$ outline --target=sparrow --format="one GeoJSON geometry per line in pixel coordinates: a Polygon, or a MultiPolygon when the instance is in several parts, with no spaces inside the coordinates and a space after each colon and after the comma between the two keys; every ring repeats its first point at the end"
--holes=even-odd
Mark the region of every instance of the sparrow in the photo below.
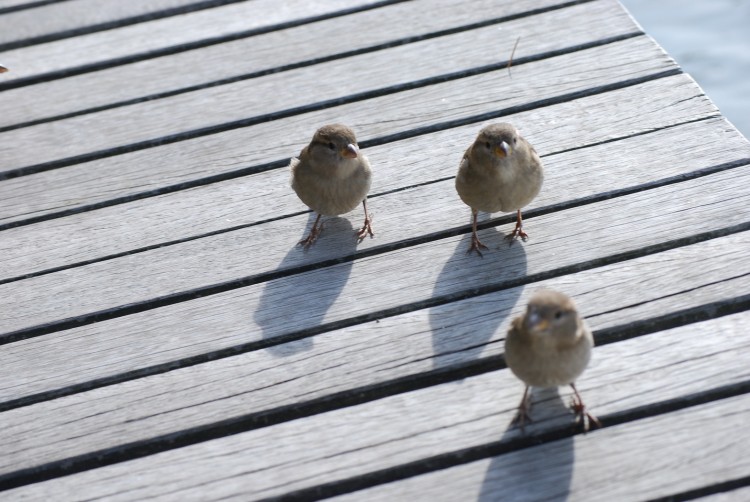
{"type": "Polygon", "coordinates": [[[473,144],[467,149],[461,161],[455,183],[459,197],[472,209],[472,243],[467,253],[475,251],[482,257],[481,249],[488,249],[477,237],[477,212],[517,211],[517,218],[515,229],[507,238],[511,245],[519,236],[525,241],[529,236],[523,229],[521,209],[532,201],[540,191],[544,176],[542,163],[534,148],[519,134],[515,127],[507,123],[497,123],[482,128],[473,144]]]}
{"type": "Polygon", "coordinates": [[[598,419],[588,412],[574,383],[588,365],[594,344],[594,340],[590,330],[579,314],[572,299],[562,293],[550,290],[542,290],[535,293],[530,299],[525,313],[512,321],[505,342],[505,359],[509,368],[525,385],[525,390],[514,421],[519,423],[522,430],[526,420],[531,421],[530,414],[529,387],[553,387],[570,385],[574,393],[572,408],[578,420],[583,422],[584,431],[588,431],[590,421],[601,427],[598,419]]]}
{"type": "Polygon", "coordinates": [[[353,130],[341,124],[324,125],[316,131],[310,143],[301,152],[298,158],[292,158],[289,166],[291,170],[291,186],[302,201],[312,210],[317,213],[317,217],[309,234],[298,243],[307,249],[316,241],[323,227],[319,223],[322,216],[335,216],[352,211],[361,202],[364,208],[365,218],[363,226],[356,234],[360,243],[367,235],[374,236],[366,204],[366,197],[370,189],[372,174],[368,159],[360,152],[353,130]]]}

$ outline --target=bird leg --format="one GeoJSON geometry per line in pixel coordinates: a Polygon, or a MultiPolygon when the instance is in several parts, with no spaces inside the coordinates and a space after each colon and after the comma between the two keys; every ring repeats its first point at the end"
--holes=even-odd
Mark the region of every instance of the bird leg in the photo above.
{"type": "Polygon", "coordinates": [[[478,211],[473,209],[472,210],[472,241],[469,249],[467,250],[467,254],[469,254],[473,251],[476,251],[479,256],[483,257],[482,253],[479,249],[488,249],[479,239],[477,233],[477,219],[478,211]]]}
{"type": "Polygon", "coordinates": [[[581,397],[574,384],[570,383],[571,386],[574,392],[574,400],[573,398],[572,408],[577,417],[577,420],[582,420],[584,431],[588,431],[591,421],[598,427],[601,427],[601,422],[593,415],[587,411],[581,397]]]}
{"type": "Polygon", "coordinates": [[[531,407],[529,391],[530,387],[526,386],[522,399],[518,407],[518,410],[514,418],[511,423],[511,425],[518,424],[522,432],[524,432],[524,427],[526,422],[532,422],[530,415],[530,411],[531,407]]]}
{"type": "Polygon", "coordinates": [[[511,234],[505,237],[509,240],[509,245],[512,245],[515,240],[519,237],[524,241],[528,240],[528,235],[523,229],[523,223],[521,211],[519,208],[517,211],[517,219],[515,228],[511,234]]]}
{"type": "Polygon", "coordinates": [[[303,245],[306,251],[317,239],[322,229],[322,224],[319,226],[318,224],[321,218],[321,214],[318,214],[316,219],[310,232],[307,236],[298,242],[298,245],[303,245]]]}
{"type": "Polygon", "coordinates": [[[366,198],[363,202],[363,206],[365,215],[365,218],[363,226],[357,233],[358,242],[362,242],[368,234],[372,238],[374,235],[371,225],[371,220],[368,213],[366,205],[366,198]]]}

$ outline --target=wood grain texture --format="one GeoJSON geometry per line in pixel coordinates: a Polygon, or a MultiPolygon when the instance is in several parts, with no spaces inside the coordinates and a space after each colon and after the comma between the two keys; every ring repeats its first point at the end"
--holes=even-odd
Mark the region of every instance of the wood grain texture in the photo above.
{"type": "MultiPolygon", "coordinates": [[[[95,72],[42,83],[32,87],[7,90],[0,94],[0,103],[4,111],[0,121],[0,127],[37,120],[77,111],[209,83],[246,74],[251,74],[384,44],[408,37],[416,37],[488,20],[488,12],[494,17],[511,15],[561,4],[563,0],[536,0],[520,3],[509,0],[472,0],[463,3],[461,9],[448,0],[414,0],[291,28],[110,68],[95,72]],[[422,15],[428,8],[431,16],[422,15]]],[[[508,57],[514,41],[502,27],[507,26],[525,30],[535,17],[495,26],[496,44],[508,44],[508,54],[503,55],[502,51],[488,51],[484,58],[496,61],[508,57]]],[[[600,3],[607,4],[613,18],[622,16],[622,9],[608,0],[600,3]]],[[[335,86],[346,85],[356,74],[339,74],[335,86]]],[[[524,31],[524,45],[518,48],[519,53],[529,54],[529,37],[524,31]]],[[[443,58],[425,57],[417,67],[443,58]]],[[[251,100],[255,97],[253,92],[245,92],[242,99],[251,100]]],[[[596,17],[598,7],[593,7],[591,17],[596,17]]],[[[309,99],[312,92],[300,93],[309,99]]],[[[451,59],[453,66],[461,60],[451,59]]],[[[315,79],[308,79],[307,84],[315,83],[315,79]]]]}
{"type": "MultiPolygon", "coordinates": [[[[750,189],[750,165],[729,171],[549,214],[528,221],[529,244],[500,248],[496,262],[465,255],[466,235],[443,239],[221,293],[183,304],[191,312],[177,328],[184,331],[191,328],[194,318],[219,311],[228,331],[249,331],[246,341],[267,339],[293,331],[451,293],[522,278],[528,275],[592,260],[747,222],[743,198],[750,189]],[[443,270],[408,267],[407,263],[445,263],[443,270]],[[622,236],[635,220],[639,222],[638,231],[622,236]],[[581,246],[581,232],[597,246],[581,246]],[[394,282],[407,285],[396,293],[391,293],[394,282]]],[[[161,248],[0,286],[0,296],[6,297],[0,317],[5,333],[63,319],[78,318],[99,311],[269,271],[284,271],[302,264],[354,254],[356,245],[350,220],[332,219],[323,238],[309,254],[295,246],[309,218],[303,215],[171,247],[161,248]],[[263,249],[264,253],[253,253],[252,249],[263,249]]],[[[372,209],[381,219],[380,241],[370,240],[361,249],[404,239],[399,222],[431,219],[443,229],[466,218],[466,210],[457,202],[430,206],[435,199],[455,200],[449,186],[434,184],[373,199],[372,209]]],[[[490,244],[499,245],[501,233],[494,229],[483,232],[490,244]]]]}
{"type": "MultiPolygon", "coordinates": [[[[73,0],[41,6],[37,8],[9,13],[0,18],[0,45],[26,39],[113,22],[137,16],[153,14],[162,10],[196,4],[200,0],[134,0],[109,2],[98,0],[73,0]]],[[[0,4],[0,8],[5,6],[0,4]]]]}
{"type": "MultiPolygon", "coordinates": [[[[219,230],[254,223],[307,210],[289,187],[289,174],[285,168],[274,171],[180,192],[4,231],[0,246],[0,277],[8,278],[219,230]]],[[[542,155],[666,127],[673,124],[713,116],[716,110],[693,82],[683,75],[618,91],[504,117],[518,126],[542,155]],[[671,106],[666,108],[658,98],[668,99],[671,106]],[[617,115],[617,122],[609,119],[617,115]]],[[[442,179],[455,175],[464,146],[472,142],[481,123],[383,145],[367,151],[375,170],[372,194],[442,179]]],[[[722,149],[714,150],[719,162],[747,156],[747,142],[730,126],[724,125],[707,134],[713,142],[726,143],[726,149],[731,155],[720,160],[722,149]]],[[[40,195],[47,185],[41,183],[27,198],[34,194],[40,195]]],[[[8,205],[23,203],[17,196],[7,201],[8,205]]],[[[137,168],[144,165],[131,158],[137,168]]]]}
{"type": "MultiPolygon", "coordinates": [[[[555,279],[367,323],[275,347],[45,402],[3,413],[0,447],[5,454],[0,473],[214,422],[251,413],[257,413],[462,363],[500,353],[510,319],[520,314],[533,291],[540,287],[556,288],[573,296],[594,330],[656,317],[666,312],[730,298],[750,286],[750,268],[745,250],[750,244],[750,231],[555,279]],[[703,264],[706,255],[718,257],[713,263],[703,264]]],[[[4,379],[3,398],[21,390],[14,382],[24,382],[25,391],[60,382],[78,373],[100,376],[119,367],[132,370],[133,352],[144,348],[137,343],[115,347],[112,331],[100,345],[80,336],[12,345],[4,349],[2,372],[14,379],[4,379]],[[30,368],[26,354],[35,358],[37,364],[30,368]]],[[[749,350],[750,340],[735,335],[742,323],[734,322],[721,340],[709,339],[726,353],[749,350]]],[[[665,352],[674,339],[668,339],[659,345],[665,352]]]]}
{"type": "Polygon", "coordinates": [[[314,1],[292,0],[280,4],[272,0],[254,0],[138,24],[86,35],[3,52],[4,63],[14,69],[3,81],[9,81],[36,76],[149,52],[205,39],[251,30],[373,3],[373,0],[338,0],[314,1]]]}
{"type": "MultiPolygon", "coordinates": [[[[518,66],[510,80],[505,69],[293,116],[273,122],[273,128],[264,123],[199,138],[204,143],[225,144],[240,133],[245,139],[245,156],[258,149],[268,156],[279,150],[298,152],[290,143],[300,147],[309,142],[311,133],[318,125],[337,121],[351,126],[357,133],[360,141],[369,137],[406,131],[419,127],[475,115],[488,111],[552,97],[658,73],[675,68],[673,61],[646,36],[628,40],[518,66]],[[614,67],[611,60],[619,61],[614,67]]],[[[249,116],[240,102],[242,94],[223,94],[231,100],[231,106],[224,106],[208,97],[197,100],[197,96],[185,95],[29,127],[3,133],[2,172],[10,169],[40,164],[220,124],[249,116]]],[[[286,73],[264,77],[264,81],[276,80],[275,85],[255,95],[262,101],[267,101],[267,95],[274,89],[282,96],[288,91],[299,95],[298,87],[288,87],[281,83],[292,77],[286,73]]],[[[258,89],[262,82],[258,80],[234,84],[258,89]]],[[[310,77],[320,70],[316,67],[301,69],[310,77]]],[[[222,93],[228,92],[226,86],[216,88],[222,93]]],[[[350,63],[346,61],[329,63],[337,65],[350,63]]],[[[198,91],[198,96],[214,91],[198,91]]],[[[206,155],[210,150],[201,157],[207,163],[206,155]]]]}
{"type": "MultiPolygon", "coordinates": [[[[141,500],[148,497],[181,497],[200,487],[200,497],[249,499],[276,495],[491,442],[508,442],[519,437],[518,428],[508,428],[523,386],[506,369],[310,417],[206,442],[107,467],[36,484],[7,493],[11,496],[43,497],[53,493],[78,499],[105,497],[115,500],[141,500]]],[[[744,313],[596,348],[592,365],[578,383],[589,407],[606,421],[608,415],[748,380],[748,343],[741,337],[750,316],[744,313]],[[681,351],[669,350],[679,344],[681,351]],[[738,349],[746,356],[736,357],[738,349]]],[[[663,484],[673,490],[679,478],[684,486],[716,478],[720,467],[727,478],[747,473],[750,466],[745,454],[749,441],[737,437],[750,404],[747,396],[697,407],[569,439],[563,453],[551,458],[576,460],[576,465],[602,464],[601,453],[577,450],[575,443],[603,438],[600,448],[611,448],[620,436],[629,453],[617,456],[619,462],[631,457],[630,470],[644,477],[644,454],[655,455],[653,439],[661,437],[676,448],[664,460],[678,453],[703,459],[696,471],[703,474],[698,478],[680,475],[663,484]],[[643,423],[650,439],[632,439],[643,423]],[[666,435],[664,427],[647,427],[650,423],[670,424],[666,435]],[[675,424],[679,424],[680,441],[675,441],[675,424]]],[[[566,407],[568,393],[539,393],[535,403],[536,420],[525,432],[535,434],[568,424],[573,419],[566,407]]],[[[527,448],[518,453],[537,461],[551,457],[527,448]]],[[[627,483],[601,483],[614,493],[632,488],[627,483]]],[[[554,449],[560,443],[554,442],[545,447],[554,449]]]]}
{"type": "MultiPolygon", "coordinates": [[[[487,501],[493,500],[526,501],[548,498],[578,500],[641,500],[665,497],[750,474],[750,463],[741,451],[750,445],[742,423],[742,415],[750,410],[750,398],[746,395],[639,421],[571,439],[567,439],[382,486],[331,499],[337,502],[364,500],[373,501],[408,500],[452,501],[457,499],[487,501]],[[617,473],[615,483],[612,479],[613,472],[617,473]]],[[[750,490],[742,489],[699,500],[745,500],[750,490]]]]}

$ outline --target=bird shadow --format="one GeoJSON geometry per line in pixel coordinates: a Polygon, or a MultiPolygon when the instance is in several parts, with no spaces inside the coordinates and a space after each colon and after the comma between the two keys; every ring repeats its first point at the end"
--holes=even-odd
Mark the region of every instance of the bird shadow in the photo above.
{"type": "MultiPolygon", "coordinates": [[[[465,301],[452,302],[431,308],[429,313],[433,348],[433,368],[439,369],[467,362],[479,358],[496,331],[518,300],[523,288],[512,288],[503,292],[500,301],[494,296],[490,304],[484,294],[465,301]]],[[[527,270],[526,255],[523,243],[517,242],[509,246],[504,234],[493,228],[479,231],[479,237],[489,249],[483,251],[483,258],[474,253],[467,254],[471,241],[471,234],[467,234],[458,244],[452,256],[445,264],[437,279],[432,296],[434,298],[460,290],[463,283],[466,289],[473,289],[468,278],[483,284],[525,276],[527,270]]]]}
{"type": "MultiPolygon", "coordinates": [[[[478,498],[478,502],[513,501],[564,500],[569,499],[575,457],[574,452],[574,437],[568,437],[540,445],[526,448],[494,457],[488,465],[478,498]]],[[[526,426],[526,432],[521,432],[516,425],[510,424],[501,438],[501,442],[509,442],[525,434],[533,434],[535,429],[547,429],[552,425],[563,425],[573,418],[557,388],[543,389],[532,388],[531,398],[533,405],[531,412],[534,422],[526,426]]]]}
{"type": "MultiPolygon", "coordinates": [[[[319,326],[347,283],[354,262],[350,260],[332,266],[307,272],[281,276],[265,283],[258,306],[254,313],[254,322],[260,327],[264,341],[319,326]]],[[[276,268],[276,272],[283,273],[294,267],[336,257],[346,256],[355,252],[357,241],[352,224],[348,219],[336,217],[322,219],[324,225],[318,240],[306,250],[295,241],[292,247],[276,268]]],[[[288,356],[311,349],[313,345],[313,338],[308,336],[291,342],[268,346],[268,352],[279,357],[288,356]]],[[[302,236],[307,235],[316,217],[315,213],[311,213],[302,236]]]]}

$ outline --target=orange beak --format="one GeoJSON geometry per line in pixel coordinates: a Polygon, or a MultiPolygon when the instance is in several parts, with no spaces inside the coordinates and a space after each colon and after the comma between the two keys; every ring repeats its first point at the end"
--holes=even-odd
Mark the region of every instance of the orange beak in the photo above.
{"type": "Polygon", "coordinates": [[[2,65],[0,65],[0,73],[4,73],[10,70],[7,69],[9,68],[7,68],[2,65]]]}
{"type": "Polygon", "coordinates": [[[498,157],[503,158],[507,157],[510,153],[511,152],[511,148],[509,144],[504,141],[499,145],[499,146],[494,149],[494,152],[498,157]]]}
{"type": "Polygon", "coordinates": [[[359,150],[356,144],[349,144],[343,149],[340,152],[343,157],[350,158],[356,158],[358,155],[359,150]]]}

